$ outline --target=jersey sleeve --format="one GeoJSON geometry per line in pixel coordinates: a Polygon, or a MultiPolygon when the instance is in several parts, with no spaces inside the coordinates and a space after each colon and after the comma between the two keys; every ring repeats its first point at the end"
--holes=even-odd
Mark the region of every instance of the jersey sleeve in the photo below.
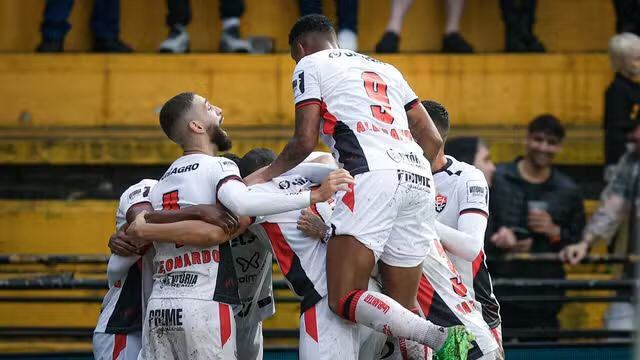
{"type": "Polygon", "coordinates": [[[463,172],[464,176],[458,187],[459,209],[461,215],[467,213],[478,213],[488,217],[489,212],[488,208],[489,202],[489,192],[488,185],[484,176],[480,170],[474,168],[463,172]]]}
{"type": "Polygon", "coordinates": [[[121,195],[118,209],[116,215],[116,230],[120,229],[126,222],[126,214],[130,207],[137,204],[145,202],[150,202],[149,195],[153,186],[158,181],[152,180],[144,180],[130,187],[121,195]]]}
{"type": "Polygon", "coordinates": [[[216,190],[216,200],[218,192],[222,186],[227,182],[232,180],[243,181],[240,175],[239,169],[237,165],[234,161],[224,158],[216,158],[217,161],[211,164],[212,177],[217,183],[215,184],[216,190]]]}
{"type": "Polygon", "coordinates": [[[311,58],[306,57],[299,62],[294,70],[292,82],[294,101],[296,109],[300,107],[312,104],[321,104],[322,95],[320,89],[320,82],[318,68],[317,64],[311,58]]]}

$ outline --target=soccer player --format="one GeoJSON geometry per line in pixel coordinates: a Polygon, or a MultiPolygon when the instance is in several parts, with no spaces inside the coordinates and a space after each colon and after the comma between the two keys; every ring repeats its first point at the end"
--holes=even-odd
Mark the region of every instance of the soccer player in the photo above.
{"type": "MultiPolygon", "coordinates": [[[[149,224],[145,228],[149,237],[154,239],[156,272],[143,329],[142,358],[157,359],[172,353],[174,358],[184,359],[195,356],[201,359],[236,358],[235,324],[230,305],[238,302],[237,284],[228,240],[235,237],[245,229],[241,228],[221,241],[217,235],[218,228],[200,221],[184,221],[176,224],[149,224]],[[192,233],[179,226],[194,229],[205,234],[205,241],[194,245],[192,233]]],[[[337,189],[344,189],[354,181],[345,170],[334,171],[315,192],[305,191],[295,194],[275,194],[250,192],[242,181],[236,164],[230,160],[213,156],[219,151],[229,150],[232,141],[221,127],[223,121],[222,110],[212,105],[204,98],[193,93],[180,93],[166,102],[160,111],[160,124],[166,135],[182,147],[184,154],[173,163],[148,195],[154,210],[174,210],[199,204],[221,204],[237,216],[259,216],[304,208],[330,198],[337,189]]]]}
{"type": "MultiPolygon", "coordinates": [[[[93,353],[96,360],[122,360],[137,359],[141,346],[142,316],[143,312],[142,275],[142,261],[140,256],[134,253],[136,248],[122,249],[121,254],[126,254],[130,256],[111,255],[107,269],[109,289],[103,300],[100,315],[93,336],[93,353]]],[[[116,215],[116,231],[122,231],[127,223],[131,223],[139,212],[152,209],[148,198],[151,188],[158,182],[155,180],[145,179],[131,186],[121,195],[116,215]]]]}
{"type": "Polygon", "coordinates": [[[319,133],[330,148],[337,162],[356,179],[351,191],[338,193],[331,223],[334,235],[328,243],[327,263],[328,305],[333,312],[345,319],[391,335],[410,339],[429,346],[438,351],[441,358],[465,358],[470,336],[463,327],[445,329],[421,318],[409,310],[414,308],[423,261],[437,235],[435,231],[434,189],[429,163],[423,154],[432,160],[443,143],[428,114],[398,70],[393,66],[355,52],[338,48],[334,28],[325,16],[309,15],[299,19],[288,34],[292,57],[297,63],[293,76],[293,87],[296,106],[296,123],[294,135],[275,162],[252,178],[255,182],[267,181],[291,169],[301,162],[316,146],[319,133]],[[371,271],[379,259],[385,294],[367,290],[371,271]]]}
{"type": "MultiPolygon", "coordinates": [[[[501,337],[499,305],[494,295],[490,275],[486,265],[483,247],[488,216],[489,187],[484,175],[478,168],[445,155],[443,147],[433,163],[435,185],[437,190],[436,201],[436,227],[442,244],[459,275],[451,282],[444,278],[445,283],[437,283],[440,279],[435,277],[429,261],[425,261],[418,299],[422,309],[434,323],[446,326],[463,323],[476,335],[478,346],[474,348],[470,354],[470,360],[492,352],[492,343],[483,335],[478,324],[474,321],[472,316],[461,316],[469,309],[479,308],[482,312],[482,317],[491,330],[496,341],[501,346],[501,337]],[[444,294],[441,289],[451,289],[452,284],[456,293],[466,300],[467,306],[454,297],[444,294]]],[[[444,141],[446,141],[450,125],[448,113],[444,106],[434,101],[422,101],[423,105],[428,111],[444,141]]]]}

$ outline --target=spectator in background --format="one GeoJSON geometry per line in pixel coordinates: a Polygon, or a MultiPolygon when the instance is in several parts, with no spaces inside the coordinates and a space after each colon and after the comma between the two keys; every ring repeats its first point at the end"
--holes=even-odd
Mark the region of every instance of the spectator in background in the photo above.
{"type": "Polygon", "coordinates": [[[640,0],[613,0],[616,16],[616,32],[619,33],[630,32],[640,36],[640,0]]]}
{"type": "MultiPolygon", "coordinates": [[[[119,20],[120,4],[119,0],[95,0],[93,7],[91,19],[91,28],[93,32],[93,43],[92,48],[94,52],[124,53],[133,51],[130,47],[122,42],[119,38],[119,20]]],[[[64,39],[71,27],[68,21],[74,2],[73,0],[47,0],[45,5],[44,18],[41,26],[42,40],[35,51],[45,53],[64,52],[64,39]]]]}
{"type": "MultiPolygon", "coordinates": [[[[576,185],[572,180],[553,167],[553,158],[562,147],[565,131],[558,119],[551,115],[542,115],[535,118],[529,125],[525,145],[525,155],[510,163],[498,165],[493,180],[491,191],[490,211],[491,215],[486,247],[488,254],[498,255],[515,252],[558,252],[564,247],[579,241],[585,223],[583,201],[576,185]]],[[[557,314],[561,305],[557,303],[523,302],[503,302],[502,308],[503,328],[529,328],[533,326],[541,328],[558,328],[557,314]],[[521,316],[527,314],[535,314],[536,322],[532,324],[529,316],[521,316]]],[[[565,273],[561,264],[538,264],[527,262],[491,263],[492,272],[496,277],[517,278],[564,278],[565,273]]],[[[526,295],[527,291],[517,288],[501,288],[502,294],[496,291],[496,296],[526,295]]],[[[563,295],[562,290],[552,289],[543,289],[538,292],[539,295],[563,295]]]]}
{"type": "MultiPolygon", "coordinates": [[[[561,252],[561,257],[564,261],[575,264],[581,261],[586,255],[591,244],[598,238],[606,240],[610,243],[614,235],[620,230],[626,230],[626,236],[619,236],[617,240],[625,242],[615,247],[631,254],[639,254],[640,244],[640,121],[636,120],[635,124],[626,134],[633,144],[633,148],[624,154],[616,167],[609,183],[602,193],[599,206],[587,226],[580,243],[570,246],[561,252]]],[[[634,330],[634,306],[629,302],[621,302],[619,303],[612,303],[605,316],[605,323],[608,329],[617,330],[634,330]]],[[[629,279],[634,279],[633,263],[625,263],[623,277],[629,279]]],[[[624,295],[631,296],[633,292],[627,291],[618,292],[618,295],[624,295]]]]}
{"type": "MultiPolygon", "coordinates": [[[[473,48],[460,34],[460,20],[462,15],[466,0],[446,0],[446,22],[442,45],[442,52],[447,53],[473,53],[473,48]]],[[[386,30],[381,39],[376,45],[375,49],[377,53],[397,53],[399,48],[400,36],[404,17],[414,0],[392,0],[391,10],[386,30]]]]}
{"type": "MultiPolygon", "coordinates": [[[[167,6],[168,12],[166,22],[169,29],[169,35],[167,39],[160,44],[159,51],[171,53],[185,53],[190,51],[190,37],[186,29],[191,20],[191,13],[190,0],[167,0],[167,6]]],[[[220,0],[219,5],[219,11],[222,24],[222,31],[220,40],[219,51],[224,52],[246,53],[251,52],[251,44],[246,40],[240,38],[240,19],[243,14],[245,9],[244,0],[220,0]]]]}
{"type": "Polygon", "coordinates": [[[605,174],[611,174],[612,166],[616,164],[620,158],[626,151],[626,145],[627,141],[626,134],[640,119],[640,70],[640,37],[630,32],[613,36],[609,42],[609,54],[612,67],[615,72],[615,78],[606,91],[605,98],[604,130],[605,134],[605,163],[607,167],[605,174]]]}
{"type": "Polygon", "coordinates": [[[493,178],[496,168],[491,159],[490,149],[484,141],[477,137],[458,137],[447,141],[445,144],[445,153],[459,160],[473,165],[477,168],[482,171],[489,186],[491,186],[493,178]]]}
{"type": "Polygon", "coordinates": [[[505,52],[545,52],[545,47],[533,33],[533,29],[535,21],[535,15],[537,4],[537,0],[500,0],[500,7],[505,27],[505,52]]]}
{"type": "MultiPolygon", "coordinates": [[[[336,8],[338,24],[337,29],[338,29],[337,36],[340,48],[357,51],[358,47],[357,35],[358,31],[357,25],[358,9],[358,0],[336,0],[336,8]]],[[[312,14],[323,14],[322,4],[321,0],[300,0],[300,10],[301,16],[312,14]]]]}

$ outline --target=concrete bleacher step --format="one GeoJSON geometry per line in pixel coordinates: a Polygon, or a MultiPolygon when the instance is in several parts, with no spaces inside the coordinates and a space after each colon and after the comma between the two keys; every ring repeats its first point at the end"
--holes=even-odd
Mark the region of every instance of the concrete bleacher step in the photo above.
{"type": "MultiPolygon", "coordinates": [[[[0,98],[5,99],[0,114],[0,132],[7,128],[33,129],[59,127],[158,127],[158,111],[166,100],[177,93],[189,90],[202,94],[224,109],[227,127],[272,126],[291,128],[294,116],[290,76],[295,65],[288,55],[249,56],[245,55],[96,55],[61,55],[0,55],[0,98]]],[[[437,99],[449,109],[453,125],[461,127],[503,127],[524,126],[535,116],[545,112],[555,114],[568,126],[599,126],[602,120],[604,91],[613,77],[606,54],[480,55],[468,56],[422,55],[385,55],[378,58],[398,66],[421,99],[437,99]]],[[[137,129],[129,128],[134,135],[137,129]]]]}
{"type": "MultiPolygon", "coordinates": [[[[77,165],[167,165],[181,154],[179,147],[168,140],[158,127],[148,127],[140,128],[20,128],[0,129],[0,164],[28,165],[33,164],[77,165]]],[[[602,129],[595,127],[574,126],[568,128],[564,147],[557,157],[557,164],[566,165],[601,165],[603,161],[603,142],[602,129]]],[[[523,127],[485,126],[466,127],[454,126],[451,131],[450,138],[458,136],[480,136],[488,142],[491,148],[493,161],[497,163],[512,161],[515,156],[523,153],[523,141],[526,131],[523,127]]],[[[270,148],[278,153],[283,149],[293,132],[292,126],[246,127],[229,127],[227,130],[233,140],[233,147],[231,151],[241,156],[251,149],[258,147],[270,148]]],[[[319,143],[318,149],[326,151],[326,147],[319,143]]]]}

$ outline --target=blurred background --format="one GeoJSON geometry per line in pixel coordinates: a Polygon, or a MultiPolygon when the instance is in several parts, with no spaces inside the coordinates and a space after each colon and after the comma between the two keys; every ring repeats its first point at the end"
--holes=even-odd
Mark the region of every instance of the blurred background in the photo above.
{"type": "MultiPolygon", "coordinates": [[[[268,147],[279,153],[293,131],[291,76],[295,64],[288,55],[287,32],[301,14],[323,11],[337,26],[341,46],[372,55],[399,68],[421,99],[433,99],[447,107],[452,125],[451,137],[479,137],[486,143],[498,171],[489,170],[493,205],[486,246],[496,294],[503,308],[503,331],[507,359],[631,359],[636,281],[633,272],[640,236],[638,221],[640,169],[634,143],[639,143],[640,93],[640,1],[636,0],[336,0],[193,0],[189,1],[139,0],[0,0],[0,358],[91,358],[91,336],[106,287],[105,275],[108,237],[114,230],[114,217],[120,193],[143,178],[158,178],[181,152],[158,128],[158,112],[165,100],[182,91],[194,91],[224,110],[226,128],[235,143],[232,152],[241,156],[254,147],[268,147]],[[534,162],[537,154],[544,154],[552,176],[543,182],[543,189],[528,183],[517,159],[534,162]],[[528,219],[533,211],[549,217],[560,233],[552,236],[528,219]],[[541,115],[554,120],[546,127],[527,127],[541,115]],[[556,136],[556,142],[536,143],[536,133],[556,136]],[[526,194],[519,203],[500,203],[516,192],[526,194]],[[621,207],[606,207],[612,196],[624,199],[621,207]],[[500,209],[521,214],[514,217],[499,215],[500,209]]],[[[265,322],[266,355],[295,358],[299,307],[296,299],[276,274],[277,314],[265,322]]],[[[468,162],[482,161],[473,154],[468,162]]]]}

